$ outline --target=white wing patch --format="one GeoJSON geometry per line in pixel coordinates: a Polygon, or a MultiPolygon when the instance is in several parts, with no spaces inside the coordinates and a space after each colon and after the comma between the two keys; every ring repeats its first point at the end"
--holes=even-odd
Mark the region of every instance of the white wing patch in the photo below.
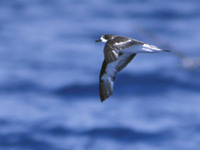
{"type": "Polygon", "coordinates": [[[116,60],[117,57],[118,59],[118,52],[117,54],[115,50],[112,50],[113,57],[111,54],[112,59],[115,60],[116,60]]]}
{"type": "Polygon", "coordinates": [[[125,44],[126,43],[131,42],[131,39],[121,42],[116,43],[118,42],[115,43],[116,46],[125,44]]]}

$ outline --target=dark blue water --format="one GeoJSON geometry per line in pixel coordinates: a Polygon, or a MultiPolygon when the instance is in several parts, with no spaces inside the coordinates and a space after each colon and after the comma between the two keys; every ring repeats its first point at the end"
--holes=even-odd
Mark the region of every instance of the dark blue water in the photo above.
{"type": "Polygon", "coordinates": [[[103,50],[104,44],[93,42],[103,34],[109,33],[129,36],[165,48],[159,41],[153,40],[144,34],[141,29],[151,32],[181,52],[189,56],[197,56],[200,52],[199,44],[200,38],[200,2],[196,0],[134,0],[104,0],[98,1],[90,0],[0,0],[0,150],[134,150],[198,150],[200,146],[200,73],[199,68],[195,70],[187,70],[181,67],[180,60],[171,53],[145,54],[138,54],[132,62],[123,70],[119,73],[116,79],[113,96],[103,103],[100,102],[98,91],[98,81],[101,64],[103,60],[103,50]]]}

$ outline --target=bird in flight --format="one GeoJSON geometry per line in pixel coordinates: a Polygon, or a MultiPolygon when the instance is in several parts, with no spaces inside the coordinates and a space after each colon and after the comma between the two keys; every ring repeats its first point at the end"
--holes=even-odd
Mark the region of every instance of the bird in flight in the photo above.
{"type": "Polygon", "coordinates": [[[157,47],[153,45],[150,45],[141,41],[132,38],[121,36],[109,34],[106,34],[101,36],[99,40],[96,40],[96,42],[105,42],[104,53],[104,59],[100,73],[99,82],[99,93],[101,101],[102,102],[106,99],[112,95],[113,91],[114,82],[117,72],[121,71],[124,67],[126,67],[129,62],[135,57],[136,53],[145,53],[166,52],[171,52],[168,50],[164,50],[157,47]]]}

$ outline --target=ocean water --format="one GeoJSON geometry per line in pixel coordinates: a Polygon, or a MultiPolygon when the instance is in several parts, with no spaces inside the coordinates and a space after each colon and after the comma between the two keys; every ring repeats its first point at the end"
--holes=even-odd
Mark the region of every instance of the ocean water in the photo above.
{"type": "Polygon", "coordinates": [[[198,57],[200,53],[199,43],[200,37],[200,1],[196,0],[103,0],[99,1],[91,0],[0,0],[0,150],[103,150],[134,150],[199,150],[200,146],[200,68],[188,69],[182,67],[180,58],[173,53],[138,54],[129,65],[118,74],[115,83],[113,96],[101,104],[98,92],[99,73],[103,59],[103,43],[94,43],[101,35],[106,33],[129,36],[166,49],[170,47],[173,51],[182,53],[189,57],[198,57]]]}

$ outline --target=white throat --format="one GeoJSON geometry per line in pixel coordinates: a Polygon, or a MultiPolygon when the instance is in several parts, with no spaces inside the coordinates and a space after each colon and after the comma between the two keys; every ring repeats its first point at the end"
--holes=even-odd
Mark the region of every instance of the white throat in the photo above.
{"type": "Polygon", "coordinates": [[[104,38],[102,37],[100,38],[102,42],[106,42],[108,41],[104,38]]]}

